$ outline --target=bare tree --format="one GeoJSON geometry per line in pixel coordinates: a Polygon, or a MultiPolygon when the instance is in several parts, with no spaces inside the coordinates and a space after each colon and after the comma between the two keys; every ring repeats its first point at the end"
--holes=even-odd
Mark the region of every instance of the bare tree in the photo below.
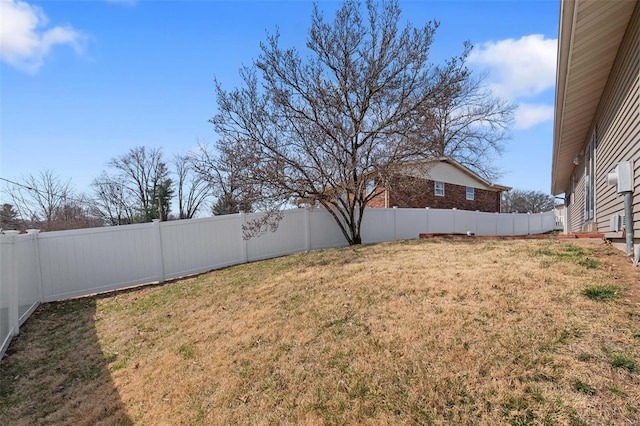
{"type": "Polygon", "coordinates": [[[453,57],[438,67],[429,61],[429,49],[438,25],[432,21],[417,29],[410,24],[399,29],[401,11],[396,1],[380,3],[367,1],[364,17],[359,4],[348,0],[337,11],[333,22],[327,22],[316,5],[313,12],[307,44],[311,56],[303,60],[297,50],[280,48],[278,34],[272,35],[261,46],[261,54],[253,66],[240,69],[243,86],[227,92],[216,82],[218,113],[210,120],[221,137],[220,145],[232,147],[233,154],[230,158],[244,174],[251,187],[259,188],[260,199],[279,203],[306,200],[317,202],[332,214],[349,244],[359,244],[362,219],[367,203],[377,194],[366,190],[368,181],[374,176],[378,182],[385,181],[404,161],[428,156],[424,141],[418,136],[432,133],[434,128],[432,109],[450,97],[449,89],[467,80],[469,75],[464,63],[470,47],[465,46],[460,56],[453,57]]]}
{"type": "Polygon", "coordinates": [[[191,157],[191,163],[199,176],[206,181],[216,201],[212,206],[211,212],[215,215],[222,215],[236,213],[240,211],[249,212],[253,210],[253,206],[256,201],[256,193],[260,191],[261,185],[251,177],[251,167],[246,163],[250,156],[249,152],[244,154],[242,161],[238,161],[235,157],[238,151],[242,150],[242,146],[233,140],[228,143],[218,143],[215,148],[200,144],[198,151],[193,153],[191,157]]]}
{"type": "Polygon", "coordinates": [[[92,183],[96,197],[95,205],[101,217],[107,218],[110,223],[129,223],[146,222],[159,218],[166,220],[169,215],[170,201],[173,195],[172,181],[169,177],[169,171],[162,155],[162,150],[158,148],[137,147],[132,149],[126,154],[113,158],[108,164],[116,173],[104,173],[92,183]]]}
{"type": "Polygon", "coordinates": [[[55,210],[53,217],[52,226],[50,230],[65,230],[86,228],[95,227],[100,227],[104,226],[105,222],[102,218],[93,215],[93,209],[88,201],[81,199],[70,200],[55,210]]]}
{"type": "Polygon", "coordinates": [[[428,133],[422,136],[426,144],[425,149],[435,157],[450,157],[491,181],[497,180],[498,174],[492,167],[491,157],[503,152],[503,143],[510,138],[510,129],[513,123],[513,116],[516,106],[508,101],[495,97],[483,83],[483,79],[469,76],[450,87],[440,103],[424,113],[432,118],[435,125],[432,129],[427,129],[428,133]]]}
{"type": "Polygon", "coordinates": [[[105,222],[112,226],[130,224],[135,223],[138,213],[137,204],[129,192],[125,190],[125,182],[118,176],[112,176],[105,172],[99,177],[93,180],[92,185],[94,191],[93,210],[95,215],[102,218],[105,222]]]}
{"type": "Polygon", "coordinates": [[[57,210],[61,209],[64,205],[69,203],[73,196],[71,181],[61,179],[56,173],[51,170],[45,170],[36,175],[30,175],[15,184],[11,185],[8,191],[13,203],[21,218],[33,226],[45,231],[54,230],[54,216],[57,210]]]}
{"type": "Polygon", "coordinates": [[[555,205],[555,199],[550,195],[540,191],[513,189],[502,193],[501,210],[504,213],[537,213],[549,211],[553,209],[555,205]]]}
{"type": "Polygon", "coordinates": [[[177,178],[177,198],[179,214],[179,219],[189,219],[194,217],[208,198],[210,190],[209,185],[204,177],[195,171],[191,157],[186,155],[175,155],[174,160],[175,171],[177,178]]]}

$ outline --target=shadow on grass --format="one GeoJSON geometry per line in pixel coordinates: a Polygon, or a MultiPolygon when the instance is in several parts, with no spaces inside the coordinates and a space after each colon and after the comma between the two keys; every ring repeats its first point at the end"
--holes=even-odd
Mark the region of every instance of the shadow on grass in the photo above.
{"type": "Polygon", "coordinates": [[[20,335],[13,340],[0,364],[0,424],[6,425],[37,424],[111,424],[128,425],[133,423],[129,417],[110,376],[109,363],[116,360],[117,354],[103,353],[95,327],[96,297],[41,305],[21,329],[20,335]]]}

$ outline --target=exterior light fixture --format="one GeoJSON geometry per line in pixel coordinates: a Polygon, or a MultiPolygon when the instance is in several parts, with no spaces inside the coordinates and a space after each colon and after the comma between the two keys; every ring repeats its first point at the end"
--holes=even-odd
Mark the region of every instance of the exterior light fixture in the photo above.
{"type": "Polygon", "coordinates": [[[576,165],[576,166],[580,164],[581,160],[581,159],[584,155],[584,151],[581,151],[574,156],[573,160],[573,164],[576,165]]]}

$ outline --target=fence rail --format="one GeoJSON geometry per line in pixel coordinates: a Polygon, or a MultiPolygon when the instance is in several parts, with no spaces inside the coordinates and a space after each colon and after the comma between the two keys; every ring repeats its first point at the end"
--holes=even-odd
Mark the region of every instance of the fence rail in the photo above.
{"type": "MultiPolygon", "coordinates": [[[[232,265],[310,250],[346,246],[346,240],[331,215],[324,209],[296,209],[285,211],[277,230],[248,240],[243,239],[242,225],[257,218],[260,214],[240,214],[209,218],[41,233],[34,229],[18,236],[18,231],[5,231],[0,238],[0,359],[21,326],[40,303],[61,300],[191,275],[232,265]]],[[[367,209],[362,222],[362,242],[367,243],[417,238],[420,233],[473,233],[477,235],[519,235],[543,233],[555,229],[556,223],[553,212],[538,214],[500,214],[455,210],[394,208],[390,209],[367,209]]]]}

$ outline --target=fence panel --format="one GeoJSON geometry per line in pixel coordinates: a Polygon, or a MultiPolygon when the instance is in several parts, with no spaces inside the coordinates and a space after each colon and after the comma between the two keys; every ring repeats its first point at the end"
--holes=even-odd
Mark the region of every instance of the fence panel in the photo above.
{"type": "MultiPolygon", "coordinates": [[[[248,254],[248,260],[251,261],[281,256],[306,250],[306,235],[308,228],[306,224],[308,210],[303,209],[285,211],[282,219],[278,224],[277,232],[266,232],[259,236],[250,238],[247,242],[248,254]]],[[[254,213],[246,215],[247,222],[263,217],[264,215],[260,213],[254,213]]]]}
{"type": "Polygon", "coordinates": [[[539,234],[544,232],[543,229],[543,216],[539,214],[530,214],[528,220],[529,223],[528,234],[539,234]]]}
{"type": "Polygon", "coordinates": [[[454,233],[454,218],[452,210],[434,209],[428,209],[428,233],[454,233]]]}
{"type": "Polygon", "coordinates": [[[325,208],[315,208],[309,210],[310,215],[309,226],[309,246],[311,250],[346,246],[347,242],[342,232],[336,223],[334,218],[325,208]]]}
{"type": "Polygon", "coordinates": [[[477,212],[478,221],[475,232],[477,236],[481,236],[498,235],[498,224],[499,220],[502,215],[495,213],[491,213],[477,212]]]}
{"type": "Polygon", "coordinates": [[[414,239],[419,237],[419,234],[427,232],[428,226],[428,210],[424,209],[396,208],[395,235],[395,239],[414,239]]]}
{"type": "Polygon", "coordinates": [[[366,244],[393,240],[395,232],[395,219],[396,209],[366,209],[363,216],[361,237],[362,235],[362,242],[366,244]]]}
{"type": "MultiPolygon", "coordinates": [[[[549,212],[547,213],[543,213],[539,216],[542,216],[542,231],[540,232],[548,232],[551,228],[551,230],[555,230],[558,229],[558,223],[556,221],[556,216],[554,212],[549,212]]],[[[562,223],[560,223],[560,227],[559,229],[563,229],[562,223]]]]}
{"type": "Polygon", "coordinates": [[[40,269],[38,264],[37,245],[36,234],[24,234],[16,236],[14,241],[15,269],[15,275],[18,306],[19,325],[23,324],[36,307],[38,306],[41,299],[40,288],[40,269]]]}
{"type": "Polygon", "coordinates": [[[510,235],[525,235],[529,234],[530,224],[530,220],[533,216],[526,214],[515,214],[514,219],[513,234],[510,235]]]}
{"type": "Polygon", "coordinates": [[[13,310],[17,308],[15,301],[13,299],[13,291],[16,283],[13,279],[13,235],[0,235],[0,359],[9,345],[11,339],[17,332],[18,323],[12,319],[13,310]]]}
{"type": "Polygon", "coordinates": [[[496,235],[514,235],[514,226],[516,214],[501,214],[497,222],[497,230],[496,235]]]}
{"type": "Polygon", "coordinates": [[[210,218],[164,222],[160,224],[164,278],[169,279],[194,274],[243,262],[242,243],[243,245],[241,224],[242,220],[240,215],[227,215],[210,218]]]}
{"type": "Polygon", "coordinates": [[[454,233],[459,234],[464,234],[469,233],[474,234],[476,233],[477,223],[478,219],[477,212],[471,211],[459,210],[455,210],[451,213],[454,219],[454,233]]]}
{"type": "Polygon", "coordinates": [[[158,280],[153,231],[153,223],[104,228],[93,228],[85,230],[50,232],[40,234],[39,243],[43,282],[43,301],[51,301],[116,289],[158,280]]]}

